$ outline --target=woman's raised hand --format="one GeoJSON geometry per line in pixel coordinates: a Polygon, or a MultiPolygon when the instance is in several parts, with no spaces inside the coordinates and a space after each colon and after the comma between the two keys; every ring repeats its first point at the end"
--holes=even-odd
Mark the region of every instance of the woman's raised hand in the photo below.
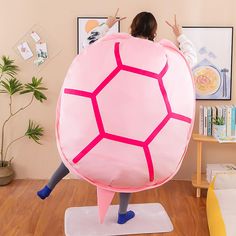
{"type": "Polygon", "coordinates": [[[181,27],[178,23],[177,25],[176,15],[175,14],[174,19],[175,23],[173,25],[171,24],[167,21],[166,22],[172,29],[176,37],[179,37],[182,33],[182,25],[181,27]]]}
{"type": "Polygon", "coordinates": [[[109,28],[111,28],[116,22],[126,19],[126,17],[118,18],[117,17],[119,10],[119,8],[118,8],[114,16],[109,16],[107,19],[106,23],[109,28]]]}

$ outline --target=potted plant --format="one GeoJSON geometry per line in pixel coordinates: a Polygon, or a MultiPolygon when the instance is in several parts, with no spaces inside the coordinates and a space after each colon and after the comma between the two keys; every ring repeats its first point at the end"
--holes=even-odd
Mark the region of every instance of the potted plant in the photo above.
{"type": "Polygon", "coordinates": [[[217,116],[212,118],[212,125],[213,123],[212,130],[212,134],[215,138],[224,137],[226,134],[226,127],[224,121],[224,117],[222,117],[224,116],[220,117],[217,116]]]}
{"type": "MultiPolygon", "coordinates": [[[[5,185],[11,182],[14,176],[14,172],[11,163],[13,157],[9,157],[9,150],[12,145],[16,142],[23,138],[27,137],[32,140],[39,144],[40,139],[43,134],[43,128],[37,124],[33,121],[29,120],[27,129],[23,134],[8,143],[6,141],[6,126],[9,121],[18,114],[32,105],[34,100],[41,102],[47,99],[42,91],[48,89],[42,86],[42,78],[39,79],[33,76],[31,83],[22,84],[19,80],[15,78],[19,69],[14,63],[14,61],[5,56],[2,56],[0,64],[0,92],[2,96],[7,95],[8,97],[9,109],[5,119],[6,120],[0,121],[1,126],[0,147],[0,186],[5,185]],[[25,105],[16,109],[13,107],[14,99],[16,95],[23,95],[28,93],[32,95],[29,102],[25,105]]],[[[0,103],[2,103],[4,99],[0,99],[0,103]]]]}

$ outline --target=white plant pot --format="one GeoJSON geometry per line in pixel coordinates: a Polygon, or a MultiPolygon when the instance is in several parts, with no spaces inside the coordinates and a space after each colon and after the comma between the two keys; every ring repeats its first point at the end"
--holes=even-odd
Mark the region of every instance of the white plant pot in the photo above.
{"type": "Polygon", "coordinates": [[[217,125],[213,124],[212,129],[213,133],[212,131],[212,134],[215,138],[224,137],[226,136],[226,125],[217,125]]]}

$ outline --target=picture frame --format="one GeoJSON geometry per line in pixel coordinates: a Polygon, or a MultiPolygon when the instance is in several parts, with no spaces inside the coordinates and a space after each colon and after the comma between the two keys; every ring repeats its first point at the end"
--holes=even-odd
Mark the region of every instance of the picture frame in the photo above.
{"type": "MultiPolygon", "coordinates": [[[[107,19],[107,17],[77,17],[77,53],[78,55],[81,51],[83,47],[83,43],[86,38],[89,31],[101,24],[105,23],[107,19]]],[[[117,33],[120,32],[120,21],[119,21],[111,28],[110,28],[107,34],[117,33]]]]}
{"type": "Polygon", "coordinates": [[[189,38],[196,48],[198,60],[197,64],[192,68],[194,78],[196,93],[196,100],[231,100],[232,82],[232,74],[233,52],[233,32],[234,28],[231,26],[222,27],[206,26],[183,26],[183,33],[189,38]]]}

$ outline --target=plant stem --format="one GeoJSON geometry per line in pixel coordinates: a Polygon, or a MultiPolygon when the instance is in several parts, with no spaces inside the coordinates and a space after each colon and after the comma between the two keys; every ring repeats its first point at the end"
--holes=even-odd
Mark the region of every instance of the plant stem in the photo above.
{"type": "Polygon", "coordinates": [[[12,116],[12,95],[10,95],[10,104],[9,102],[10,113],[12,116]]]}
{"type": "MultiPolygon", "coordinates": [[[[0,153],[1,159],[2,162],[4,158],[4,150],[3,146],[4,146],[5,126],[8,121],[14,116],[21,111],[25,109],[32,104],[34,97],[34,95],[32,95],[32,97],[29,103],[25,106],[19,109],[15,112],[14,113],[10,113],[9,117],[5,120],[2,126],[1,139],[1,151],[0,153]]],[[[10,109],[11,111],[11,108],[10,109]]]]}
{"type": "Polygon", "coordinates": [[[3,163],[6,159],[8,150],[11,145],[15,142],[25,137],[25,135],[22,136],[17,138],[8,144],[7,148],[6,149],[5,156],[4,154],[3,163]]]}
{"type": "Polygon", "coordinates": [[[25,109],[32,104],[34,97],[34,95],[32,95],[31,99],[29,103],[30,104],[28,104],[25,106],[17,110],[16,112],[12,113],[11,117],[15,116],[16,114],[25,109]]]}

